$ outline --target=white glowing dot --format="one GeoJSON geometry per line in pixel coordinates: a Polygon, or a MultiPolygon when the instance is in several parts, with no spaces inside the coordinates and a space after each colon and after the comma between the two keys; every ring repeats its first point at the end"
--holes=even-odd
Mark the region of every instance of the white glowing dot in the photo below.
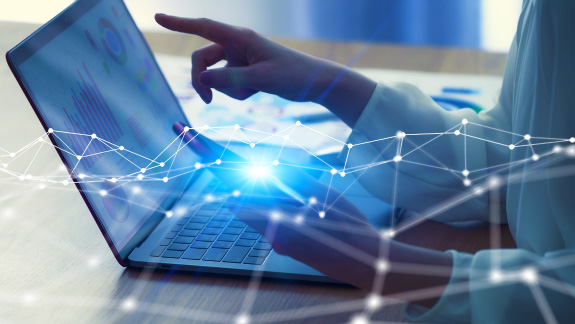
{"type": "Polygon", "coordinates": [[[66,186],[70,183],[69,182],[68,180],[64,180],[63,182],[62,180],[62,184],[66,186]]]}
{"type": "Polygon", "coordinates": [[[470,186],[471,184],[471,180],[466,178],[466,179],[463,180],[463,184],[466,186],[470,186]]]}
{"type": "Polygon", "coordinates": [[[275,166],[277,166],[279,163],[279,161],[277,160],[275,160],[271,163],[275,166]]]}
{"type": "Polygon", "coordinates": [[[141,188],[137,186],[136,186],[132,188],[132,192],[135,194],[137,194],[141,192],[141,188]]]}
{"type": "Polygon", "coordinates": [[[202,127],[207,130],[209,127],[207,124],[202,127]]]}
{"type": "Polygon", "coordinates": [[[24,175],[20,175],[19,178],[20,182],[21,181],[25,180],[25,176],[24,175]]]}
{"type": "Polygon", "coordinates": [[[141,174],[139,174],[135,177],[139,180],[141,180],[145,177],[141,174]]]}
{"type": "Polygon", "coordinates": [[[571,137],[569,140],[570,143],[575,143],[575,137],[571,137]]]}
{"type": "Polygon", "coordinates": [[[483,188],[479,187],[476,187],[474,191],[475,195],[480,195],[484,192],[483,188]]]}
{"type": "Polygon", "coordinates": [[[51,128],[49,128],[48,133],[52,133],[55,131],[51,128]]]}
{"type": "Polygon", "coordinates": [[[281,218],[281,214],[278,212],[272,212],[270,215],[272,221],[279,221],[281,218]]]}
{"type": "Polygon", "coordinates": [[[240,191],[238,190],[234,190],[232,193],[232,194],[234,197],[238,197],[240,195],[240,191]]]}
{"type": "Polygon", "coordinates": [[[45,140],[41,137],[39,137],[38,140],[39,142],[43,142],[45,140]]]}
{"type": "Polygon", "coordinates": [[[469,175],[469,171],[466,169],[462,171],[462,175],[466,177],[469,175]]]}
{"type": "Polygon", "coordinates": [[[197,161],[194,165],[195,168],[198,169],[202,168],[202,164],[198,162],[197,161]]]}
{"type": "Polygon", "coordinates": [[[120,308],[124,311],[131,311],[135,309],[137,305],[137,303],[135,299],[130,297],[130,298],[125,299],[120,305],[120,308]]]}
{"type": "Polygon", "coordinates": [[[161,180],[165,183],[168,182],[168,178],[166,177],[165,177],[161,180]]]}
{"type": "Polygon", "coordinates": [[[382,305],[383,303],[383,299],[379,296],[375,294],[370,294],[372,295],[368,296],[366,303],[367,308],[371,310],[375,310],[379,309],[382,305]]]}
{"type": "Polygon", "coordinates": [[[251,143],[249,144],[251,148],[254,148],[255,147],[255,143],[251,143]]]}
{"type": "Polygon", "coordinates": [[[215,162],[215,164],[220,165],[222,161],[220,160],[222,159],[217,159],[215,162]]]}
{"type": "Polygon", "coordinates": [[[238,324],[248,324],[250,320],[249,316],[244,314],[237,316],[235,323],[238,324]]]}
{"type": "Polygon", "coordinates": [[[334,168],[335,169],[331,169],[330,173],[333,175],[337,174],[337,170],[334,168]]]}
{"type": "Polygon", "coordinates": [[[385,272],[389,270],[389,263],[386,261],[388,260],[380,259],[378,260],[377,260],[375,264],[375,268],[377,271],[377,272],[381,273],[385,272]]]}
{"type": "Polygon", "coordinates": [[[76,156],[77,160],[81,160],[82,158],[82,156],[78,155],[76,156]]]}
{"type": "Polygon", "coordinates": [[[531,267],[526,267],[528,268],[524,268],[521,272],[521,279],[526,283],[531,284],[535,284],[538,280],[538,276],[537,271],[535,268],[531,267]]]}
{"type": "Polygon", "coordinates": [[[27,293],[22,296],[22,303],[28,305],[32,304],[37,301],[38,298],[36,294],[31,292],[29,293],[27,293]]]}
{"type": "Polygon", "coordinates": [[[386,230],[382,232],[382,235],[387,238],[393,238],[395,235],[396,234],[394,230],[388,229],[390,230],[386,230]]]}
{"type": "Polygon", "coordinates": [[[566,154],[570,156],[575,156],[575,148],[574,146],[572,146],[568,148],[567,147],[566,154]]]}
{"type": "Polygon", "coordinates": [[[161,166],[159,167],[164,167],[165,165],[164,161],[163,163],[162,161],[159,165],[161,166]]]}
{"type": "Polygon", "coordinates": [[[94,268],[100,265],[100,261],[98,257],[92,257],[87,260],[88,267],[94,268]]]}
{"type": "Polygon", "coordinates": [[[124,146],[120,146],[119,148],[120,150],[124,150],[125,149],[124,146]]]}
{"type": "Polygon", "coordinates": [[[396,162],[400,162],[402,159],[403,158],[399,155],[395,156],[394,155],[393,161],[396,162]]]}
{"type": "Polygon", "coordinates": [[[173,216],[173,212],[170,210],[171,211],[166,211],[165,215],[166,215],[167,218],[169,218],[173,216]]]}
{"type": "Polygon", "coordinates": [[[111,177],[110,182],[115,183],[117,182],[117,178],[112,178],[111,177]]]}
{"type": "Polygon", "coordinates": [[[347,148],[350,149],[352,149],[353,145],[354,144],[347,144],[347,148]]]}
{"type": "Polygon", "coordinates": [[[285,141],[286,139],[286,141],[290,139],[290,136],[288,135],[286,135],[282,138],[284,138],[285,141]]]}
{"type": "Polygon", "coordinates": [[[258,178],[266,176],[268,171],[266,168],[262,167],[255,167],[251,169],[250,168],[250,173],[253,177],[258,178]]]}
{"type": "Polygon", "coordinates": [[[317,199],[315,197],[311,197],[309,200],[309,204],[313,205],[317,203],[317,199]]]}
{"type": "Polygon", "coordinates": [[[525,134],[527,135],[524,135],[524,139],[527,141],[528,141],[532,138],[531,137],[529,134],[525,134]]]}
{"type": "Polygon", "coordinates": [[[534,161],[538,161],[540,157],[538,156],[540,155],[534,154],[533,153],[532,160],[534,161]]]}
{"type": "Polygon", "coordinates": [[[302,224],[304,220],[304,217],[301,215],[297,215],[294,219],[295,223],[298,224],[302,224]]]}
{"type": "Polygon", "coordinates": [[[9,157],[15,157],[15,155],[17,154],[13,153],[8,154],[11,156],[9,157]]]}
{"type": "Polygon", "coordinates": [[[324,212],[326,211],[320,211],[319,214],[320,219],[321,218],[325,218],[326,213],[324,212]]]}
{"type": "Polygon", "coordinates": [[[92,139],[96,139],[97,137],[97,135],[96,134],[92,134],[91,137],[92,139]]]}
{"type": "Polygon", "coordinates": [[[8,166],[8,164],[4,163],[3,166],[3,168],[7,168],[8,166]]]}
{"type": "Polygon", "coordinates": [[[81,175],[80,173],[78,177],[81,179],[83,179],[87,176],[85,174],[81,173],[81,175]]]}
{"type": "Polygon", "coordinates": [[[141,168],[140,172],[143,173],[145,173],[146,172],[146,168],[141,168]]]}
{"type": "Polygon", "coordinates": [[[301,125],[301,123],[298,119],[298,121],[296,121],[296,125],[299,126],[301,125]]]}
{"type": "Polygon", "coordinates": [[[240,125],[239,124],[235,124],[234,127],[234,129],[238,130],[240,127],[240,125]]]}
{"type": "Polygon", "coordinates": [[[207,194],[204,198],[205,201],[208,202],[212,202],[216,199],[215,198],[213,195],[209,194],[207,194]]]}
{"type": "Polygon", "coordinates": [[[190,128],[187,126],[184,127],[184,132],[188,132],[190,128]]]}
{"type": "Polygon", "coordinates": [[[102,197],[107,196],[107,194],[108,194],[106,190],[100,190],[99,193],[102,197]]]}
{"type": "Polygon", "coordinates": [[[454,133],[457,137],[459,135],[462,133],[458,130],[455,130],[454,133]]]}
{"type": "Polygon", "coordinates": [[[342,177],[345,177],[346,173],[343,171],[338,174],[342,177]]]}
{"type": "Polygon", "coordinates": [[[510,150],[514,150],[515,149],[515,145],[511,144],[508,146],[510,150]]]}
{"type": "Polygon", "coordinates": [[[361,315],[355,315],[351,320],[351,324],[369,324],[369,320],[367,316],[363,314],[359,314],[361,315]]]}
{"type": "Polygon", "coordinates": [[[405,137],[407,135],[404,132],[400,131],[399,130],[396,134],[396,138],[401,139],[405,137]]]}
{"type": "Polygon", "coordinates": [[[500,270],[495,269],[491,271],[489,276],[489,280],[494,283],[498,283],[502,281],[503,279],[503,275],[500,270]]]}
{"type": "Polygon", "coordinates": [[[553,147],[553,151],[554,153],[558,153],[562,151],[562,150],[561,146],[557,145],[553,147]]]}
{"type": "Polygon", "coordinates": [[[39,186],[38,184],[38,189],[41,190],[42,190],[46,188],[46,185],[44,184],[40,184],[39,186]]]}
{"type": "Polygon", "coordinates": [[[491,188],[495,188],[499,186],[501,181],[500,180],[498,177],[494,176],[491,176],[489,180],[489,185],[491,188]]]}
{"type": "Polygon", "coordinates": [[[468,120],[466,118],[462,119],[462,122],[460,122],[464,125],[468,124],[468,120]]]}

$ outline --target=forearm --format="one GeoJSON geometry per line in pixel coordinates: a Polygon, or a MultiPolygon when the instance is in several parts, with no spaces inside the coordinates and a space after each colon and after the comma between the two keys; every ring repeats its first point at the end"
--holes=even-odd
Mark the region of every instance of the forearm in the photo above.
{"type": "Polygon", "coordinates": [[[326,60],[318,59],[317,64],[323,65],[321,70],[311,89],[311,100],[324,106],[337,116],[349,126],[354,127],[362,112],[369,100],[377,84],[376,82],[359,73],[339,64],[326,60]]]}

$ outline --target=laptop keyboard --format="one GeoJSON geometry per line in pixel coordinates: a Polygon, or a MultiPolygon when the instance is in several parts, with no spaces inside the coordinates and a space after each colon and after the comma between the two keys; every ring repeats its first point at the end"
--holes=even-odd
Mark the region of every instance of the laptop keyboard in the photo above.
{"type": "Polygon", "coordinates": [[[219,201],[204,205],[190,214],[181,216],[171,230],[152,252],[150,256],[154,257],[193,260],[200,260],[216,262],[239,263],[257,265],[261,265],[269,255],[272,249],[271,244],[256,231],[237,219],[229,210],[225,202],[219,201]]]}

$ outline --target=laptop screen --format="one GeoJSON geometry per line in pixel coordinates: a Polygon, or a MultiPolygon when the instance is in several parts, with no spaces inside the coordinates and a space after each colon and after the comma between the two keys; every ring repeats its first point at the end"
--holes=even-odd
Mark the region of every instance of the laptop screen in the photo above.
{"type": "Polygon", "coordinates": [[[194,169],[194,163],[200,159],[187,148],[178,151],[181,141],[171,129],[174,122],[187,120],[157,65],[147,45],[122,2],[118,0],[82,0],[77,2],[13,50],[11,59],[16,71],[32,100],[45,126],[53,130],[50,134],[74,175],[70,181],[60,180],[54,185],[65,185],[77,181],[115,247],[120,251],[147,220],[153,215],[165,213],[184,189],[194,169]]]}

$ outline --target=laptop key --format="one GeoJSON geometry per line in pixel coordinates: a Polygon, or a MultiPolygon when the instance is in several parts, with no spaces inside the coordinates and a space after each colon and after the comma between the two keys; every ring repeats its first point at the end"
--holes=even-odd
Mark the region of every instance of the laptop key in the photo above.
{"type": "Polygon", "coordinates": [[[234,242],[220,241],[216,241],[212,246],[213,248],[228,249],[232,247],[233,243],[234,242]]]}
{"type": "Polygon", "coordinates": [[[271,250],[272,248],[271,244],[267,243],[259,242],[254,246],[254,249],[265,250],[271,250]]]}
{"type": "Polygon", "coordinates": [[[190,223],[202,223],[204,224],[210,221],[210,217],[196,216],[195,216],[190,219],[190,223]]]}
{"type": "Polygon", "coordinates": [[[185,225],[188,221],[188,219],[182,219],[184,218],[180,219],[175,223],[178,225],[185,225]]]}
{"type": "Polygon", "coordinates": [[[227,222],[217,221],[212,221],[207,224],[207,227],[221,228],[225,227],[226,223],[227,222]]]}
{"type": "Polygon", "coordinates": [[[248,256],[253,257],[263,257],[263,258],[267,257],[270,252],[270,250],[251,250],[248,256]]]}
{"type": "Polygon", "coordinates": [[[245,233],[239,238],[244,239],[252,240],[256,240],[261,236],[257,233],[245,233]]]}
{"type": "Polygon", "coordinates": [[[243,263],[246,264],[248,264],[261,265],[265,259],[264,257],[247,257],[243,263]]]}
{"type": "Polygon", "coordinates": [[[200,231],[198,230],[184,230],[179,233],[179,236],[184,236],[193,237],[198,236],[200,231]]]}
{"type": "Polygon", "coordinates": [[[247,227],[245,230],[246,233],[258,233],[256,230],[250,227],[247,227]]]}
{"type": "Polygon", "coordinates": [[[200,223],[190,223],[185,226],[185,229],[192,230],[199,230],[203,228],[204,226],[204,224],[200,223]]]}
{"type": "Polygon", "coordinates": [[[179,233],[175,232],[171,232],[167,234],[165,238],[168,239],[172,239],[179,233]]]}
{"type": "Polygon", "coordinates": [[[165,246],[158,246],[160,247],[156,247],[151,253],[151,256],[154,257],[159,257],[161,255],[165,248],[165,246]]]}
{"type": "Polygon", "coordinates": [[[250,249],[249,247],[237,246],[233,246],[226,255],[223,260],[223,262],[237,263],[241,263],[249,251],[250,249]]]}
{"type": "Polygon", "coordinates": [[[206,249],[210,247],[211,243],[212,242],[207,242],[197,241],[193,243],[192,243],[191,247],[193,248],[206,249]]]}
{"type": "Polygon", "coordinates": [[[214,242],[217,237],[217,235],[201,234],[196,239],[197,241],[214,242]]]}
{"type": "Polygon", "coordinates": [[[225,229],[224,228],[223,234],[232,234],[237,235],[242,233],[243,229],[239,228],[229,227],[225,229]]]}
{"type": "Polygon", "coordinates": [[[250,247],[254,245],[256,241],[254,240],[238,239],[240,240],[237,240],[235,245],[238,246],[250,247]]]}
{"type": "Polygon", "coordinates": [[[244,223],[240,221],[233,221],[229,223],[228,227],[239,228],[245,228],[247,225],[244,223]]]}
{"type": "Polygon", "coordinates": [[[193,215],[198,216],[213,216],[215,214],[215,210],[211,210],[203,209],[198,211],[193,215]]]}
{"type": "Polygon", "coordinates": [[[179,258],[182,256],[183,252],[184,251],[166,250],[162,255],[162,257],[167,258],[179,258]]]}
{"type": "Polygon", "coordinates": [[[226,222],[230,220],[232,217],[232,215],[224,214],[218,214],[212,218],[215,221],[222,221],[226,222]]]}
{"type": "Polygon", "coordinates": [[[176,243],[187,244],[191,244],[193,242],[194,238],[194,237],[183,236],[179,236],[175,238],[173,242],[176,243]]]}
{"type": "Polygon", "coordinates": [[[187,249],[188,248],[188,244],[172,243],[173,244],[169,245],[167,249],[170,250],[183,251],[187,249]]]}
{"type": "Polygon", "coordinates": [[[166,246],[170,244],[171,240],[172,239],[164,239],[160,242],[160,246],[166,246]]]}
{"type": "Polygon", "coordinates": [[[200,260],[207,250],[208,249],[206,249],[191,248],[187,250],[181,258],[183,259],[200,260]]]}
{"type": "Polygon", "coordinates": [[[218,262],[221,261],[224,256],[228,251],[227,249],[211,248],[206,254],[202,260],[209,261],[214,261],[218,262]]]}
{"type": "Polygon", "coordinates": [[[222,234],[221,236],[220,234],[219,240],[224,241],[234,242],[238,239],[238,235],[222,234]]]}
{"type": "Polygon", "coordinates": [[[208,227],[202,231],[202,234],[210,234],[214,235],[221,234],[219,233],[223,230],[220,228],[216,228],[208,227]]]}

